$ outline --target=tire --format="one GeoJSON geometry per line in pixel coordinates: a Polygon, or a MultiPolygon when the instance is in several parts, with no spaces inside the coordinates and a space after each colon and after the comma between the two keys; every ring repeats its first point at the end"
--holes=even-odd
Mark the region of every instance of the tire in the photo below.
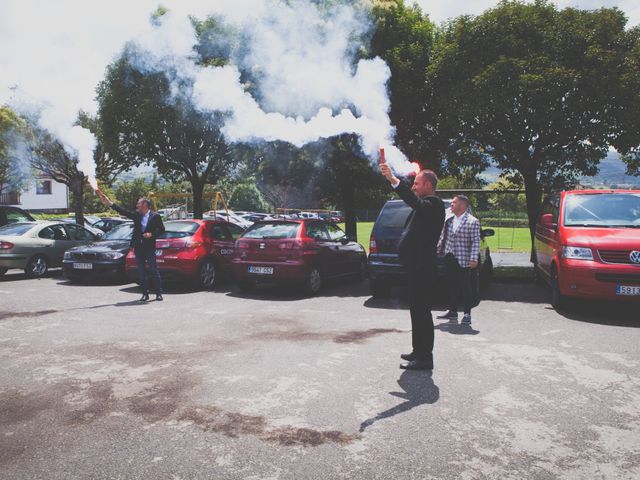
{"type": "Polygon", "coordinates": [[[310,296],[316,295],[322,289],[323,283],[322,275],[320,271],[317,267],[312,267],[305,277],[304,288],[304,293],[310,296]]]}
{"type": "Polygon", "coordinates": [[[391,287],[389,282],[381,278],[370,278],[369,287],[370,285],[370,293],[372,297],[377,298],[388,298],[390,295],[391,287]]]}
{"type": "Polygon", "coordinates": [[[359,265],[358,272],[357,270],[356,277],[357,281],[363,281],[367,276],[367,263],[366,259],[362,259],[359,265]]]}
{"type": "Polygon", "coordinates": [[[553,308],[557,311],[561,311],[566,309],[568,301],[566,297],[560,291],[558,275],[557,271],[555,268],[552,270],[551,281],[551,304],[553,308]]]}
{"type": "Polygon", "coordinates": [[[8,270],[8,268],[0,267],[0,277],[6,274],[8,270]]]}
{"type": "Polygon", "coordinates": [[[24,270],[27,277],[30,278],[39,278],[45,275],[48,271],[48,263],[46,258],[42,255],[36,255],[29,260],[24,270]]]}
{"type": "Polygon", "coordinates": [[[198,276],[196,280],[197,286],[202,290],[213,290],[217,283],[217,271],[216,266],[213,260],[209,258],[204,260],[201,264],[198,270],[198,276]]]}
{"type": "Polygon", "coordinates": [[[482,267],[482,272],[480,276],[480,288],[484,289],[488,286],[491,281],[493,274],[493,264],[492,259],[489,253],[487,253],[485,264],[482,267]]]}
{"type": "Polygon", "coordinates": [[[243,292],[251,292],[255,289],[256,285],[254,281],[250,280],[241,280],[237,282],[238,288],[243,292]]]}

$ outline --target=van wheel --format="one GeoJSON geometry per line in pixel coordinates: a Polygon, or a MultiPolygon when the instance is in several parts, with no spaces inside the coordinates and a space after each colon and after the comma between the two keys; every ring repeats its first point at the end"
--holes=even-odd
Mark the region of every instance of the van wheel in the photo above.
{"type": "Polygon", "coordinates": [[[43,276],[47,273],[48,269],[48,265],[47,261],[45,257],[41,255],[36,255],[29,260],[24,270],[27,277],[30,278],[39,278],[43,276]]]}
{"type": "Polygon", "coordinates": [[[557,271],[554,269],[551,276],[551,304],[556,311],[560,311],[567,308],[567,298],[560,291],[558,275],[557,271]]]}
{"type": "Polygon", "coordinates": [[[489,284],[492,278],[493,272],[493,265],[491,256],[487,252],[485,263],[482,267],[482,273],[480,276],[480,288],[486,288],[489,284]]]}
{"type": "Polygon", "coordinates": [[[311,295],[315,295],[321,290],[322,286],[322,276],[320,271],[317,267],[313,267],[309,272],[306,277],[304,286],[304,290],[306,294],[311,295]]]}
{"type": "Polygon", "coordinates": [[[201,289],[206,290],[211,290],[215,287],[217,278],[216,266],[212,259],[205,259],[200,266],[198,272],[197,282],[197,286],[201,289]]]}
{"type": "Polygon", "coordinates": [[[360,281],[364,280],[367,276],[367,263],[366,259],[362,259],[359,265],[359,268],[356,275],[357,280],[360,281]]]}
{"type": "Polygon", "coordinates": [[[8,269],[8,268],[1,267],[0,270],[0,276],[2,276],[7,273],[8,269]]]}
{"type": "Polygon", "coordinates": [[[370,293],[372,297],[377,298],[388,298],[390,295],[391,287],[389,283],[385,280],[380,278],[370,278],[369,284],[370,288],[370,293]]]}

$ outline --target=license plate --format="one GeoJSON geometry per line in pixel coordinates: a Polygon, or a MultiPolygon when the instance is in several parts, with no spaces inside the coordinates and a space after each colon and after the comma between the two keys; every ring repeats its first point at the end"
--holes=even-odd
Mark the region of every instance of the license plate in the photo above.
{"type": "Polygon", "coordinates": [[[73,263],[73,267],[74,269],[91,270],[93,267],[94,266],[90,263],[73,263]]]}
{"type": "Polygon", "coordinates": [[[247,268],[249,273],[265,275],[272,275],[274,271],[273,267],[267,267],[251,266],[247,268]]]}
{"type": "Polygon", "coordinates": [[[619,295],[633,296],[640,295],[640,286],[631,286],[617,285],[616,288],[616,294],[619,295]]]}
{"type": "Polygon", "coordinates": [[[157,256],[161,256],[163,252],[163,250],[161,249],[156,249],[155,251],[155,255],[157,256]]]}

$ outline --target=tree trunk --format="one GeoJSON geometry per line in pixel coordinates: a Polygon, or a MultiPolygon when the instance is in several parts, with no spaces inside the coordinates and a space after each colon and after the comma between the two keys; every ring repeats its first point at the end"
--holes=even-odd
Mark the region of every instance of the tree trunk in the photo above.
{"type": "Polygon", "coordinates": [[[84,225],[83,206],[83,198],[84,176],[74,179],[71,183],[70,187],[71,187],[73,194],[73,206],[75,214],[75,220],[78,225],[84,225]]]}
{"type": "Polygon", "coordinates": [[[535,263],[535,247],[534,243],[536,224],[539,217],[542,200],[542,188],[535,173],[528,173],[523,175],[527,208],[528,222],[531,240],[530,262],[535,263]]]}
{"type": "Polygon", "coordinates": [[[202,219],[203,215],[203,199],[204,183],[197,180],[194,180],[191,182],[193,194],[193,211],[195,219],[202,219]]]}
{"type": "Polygon", "coordinates": [[[346,234],[354,241],[357,241],[357,221],[355,209],[354,193],[352,185],[344,185],[342,195],[344,201],[345,227],[346,234]]]}

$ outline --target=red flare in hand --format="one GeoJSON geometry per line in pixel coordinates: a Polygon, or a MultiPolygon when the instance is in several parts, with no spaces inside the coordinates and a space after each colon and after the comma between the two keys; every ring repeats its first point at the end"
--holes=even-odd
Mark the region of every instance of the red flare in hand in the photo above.
{"type": "Polygon", "coordinates": [[[381,147],[379,150],[380,155],[379,160],[379,164],[383,164],[386,163],[385,152],[384,148],[381,147]]]}

